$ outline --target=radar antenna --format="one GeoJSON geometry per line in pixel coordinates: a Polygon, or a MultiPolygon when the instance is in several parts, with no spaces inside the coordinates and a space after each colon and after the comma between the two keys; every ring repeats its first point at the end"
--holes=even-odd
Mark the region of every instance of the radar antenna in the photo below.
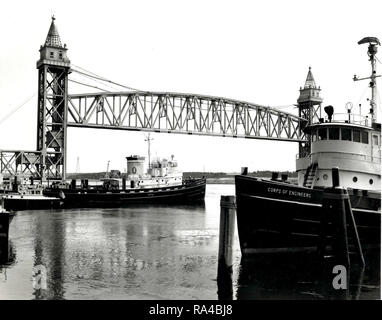
{"type": "Polygon", "coordinates": [[[376,78],[382,76],[376,74],[376,61],[377,45],[381,46],[379,39],[375,37],[365,37],[358,42],[359,45],[367,43],[369,44],[368,51],[369,61],[371,62],[372,72],[371,76],[362,78],[358,78],[355,74],[352,80],[356,81],[370,79],[369,87],[370,87],[372,92],[370,102],[370,111],[372,123],[376,123],[376,107],[377,87],[376,78]]]}

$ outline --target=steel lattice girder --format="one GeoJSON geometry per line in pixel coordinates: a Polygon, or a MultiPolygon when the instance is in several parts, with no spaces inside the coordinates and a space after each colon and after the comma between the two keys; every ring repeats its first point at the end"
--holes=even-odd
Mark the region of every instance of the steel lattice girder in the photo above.
{"type": "Polygon", "coordinates": [[[104,128],[126,130],[134,130],[219,136],[302,142],[306,141],[304,134],[300,128],[306,120],[295,115],[272,108],[241,101],[210,96],[175,93],[137,92],[116,92],[112,93],[99,93],[68,95],[68,127],[104,128]]]}
{"type": "MultiPolygon", "coordinates": [[[[42,156],[43,156],[41,151],[12,150],[0,150],[0,173],[7,175],[13,176],[18,175],[30,176],[37,179],[41,179],[41,174],[42,156]]],[[[52,152],[48,152],[46,156],[45,172],[47,177],[53,179],[61,179],[61,175],[57,175],[56,165],[60,162],[62,155],[59,153],[52,152]]]]}
{"type": "Polygon", "coordinates": [[[40,166],[41,174],[45,175],[41,178],[60,179],[64,176],[65,168],[65,148],[66,128],[67,80],[68,68],[54,65],[45,65],[39,69],[39,85],[38,108],[37,150],[42,152],[42,161],[40,166]]]}
{"type": "Polygon", "coordinates": [[[19,174],[28,176],[32,176],[36,178],[40,178],[40,172],[36,168],[40,165],[41,157],[41,152],[21,150],[13,151],[15,150],[0,150],[0,172],[4,174],[8,174],[12,176],[19,174]]]}

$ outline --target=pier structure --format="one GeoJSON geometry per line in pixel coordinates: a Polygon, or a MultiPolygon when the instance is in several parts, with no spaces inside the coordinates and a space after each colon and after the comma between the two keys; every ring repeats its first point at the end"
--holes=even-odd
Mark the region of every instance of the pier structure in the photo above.
{"type": "Polygon", "coordinates": [[[36,150],[0,150],[0,174],[11,176],[20,174],[32,177],[36,180],[66,180],[67,127],[95,128],[136,131],[190,134],[211,136],[285,141],[307,143],[306,137],[302,129],[310,117],[312,106],[301,108],[299,116],[266,106],[222,97],[183,93],[139,91],[135,90],[120,92],[102,92],[87,94],[68,94],[68,83],[70,72],[84,73],[72,68],[67,53],[67,46],[62,44],[55,22],[54,16],[45,42],[40,48],[40,58],[37,62],[38,76],[38,92],[37,145],[36,150]]]}

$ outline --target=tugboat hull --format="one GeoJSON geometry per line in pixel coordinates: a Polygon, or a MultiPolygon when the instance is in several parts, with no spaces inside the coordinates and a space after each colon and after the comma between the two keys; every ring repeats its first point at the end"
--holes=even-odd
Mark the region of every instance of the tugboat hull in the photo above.
{"type": "Polygon", "coordinates": [[[204,201],[205,193],[206,179],[202,178],[187,182],[181,185],[156,188],[116,190],[109,190],[93,188],[68,189],[58,188],[51,188],[45,189],[44,194],[48,196],[59,197],[63,199],[64,207],[121,207],[141,203],[145,204],[152,203],[178,204],[189,203],[194,203],[200,201],[204,201]]]}
{"type": "Polygon", "coordinates": [[[36,197],[30,196],[22,196],[17,194],[15,195],[7,195],[4,199],[4,208],[8,210],[18,211],[25,210],[46,209],[59,208],[63,206],[63,201],[59,198],[52,198],[40,196],[36,197]]]}
{"type": "MultiPolygon", "coordinates": [[[[323,189],[312,189],[277,181],[259,179],[246,176],[236,176],[237,221],[240,244],[243,255],[258,253],[284,252],[316,250],[319,241],[321,226],[323,189]]],[[[353,212],[361,241],[362,247],[373,246],[380,246],[380,194],[357,195],[351,194],[350,198],[353,212]]]]}

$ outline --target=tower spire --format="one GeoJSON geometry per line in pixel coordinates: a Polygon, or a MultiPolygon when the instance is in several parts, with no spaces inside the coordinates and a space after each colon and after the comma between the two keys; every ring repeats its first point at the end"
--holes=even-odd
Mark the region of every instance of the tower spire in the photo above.
{"type": "Polygon", "coordinates": [[[316,88],[316,84],[311,70],[311,68],[309,65],[309,69],[305,83],[304,88],[316,88]]]}
{"type": "MultiPolygon", "coordinates": [[[[322,99],[320,96],[320,92],[321,90],[319,86],[317,88],[310,66],[306,79],[305,84],[303,88],[300,87],[300,94],[298,100],[299,117],[306,120],[306,121],[300,123],[300,134],[302,134],[303,130],[306,126],[319,121],[321,117],[321,107],[322,99]]],[[[299,143],[299,152],[301,157],[305,157],[306,155],[310,153],[310,141],[308,135],[306,143],[299,143]]]]}
{"type": "Polygon", "coordinates": [[[46,46],[61,47],[62,49],[62,46],[60,38],[57,27],[56,28],[55,22],[54,24],[55,18],[53,14],[52,16],[52,20],[46,39],[45,44],[46,46]]]}

